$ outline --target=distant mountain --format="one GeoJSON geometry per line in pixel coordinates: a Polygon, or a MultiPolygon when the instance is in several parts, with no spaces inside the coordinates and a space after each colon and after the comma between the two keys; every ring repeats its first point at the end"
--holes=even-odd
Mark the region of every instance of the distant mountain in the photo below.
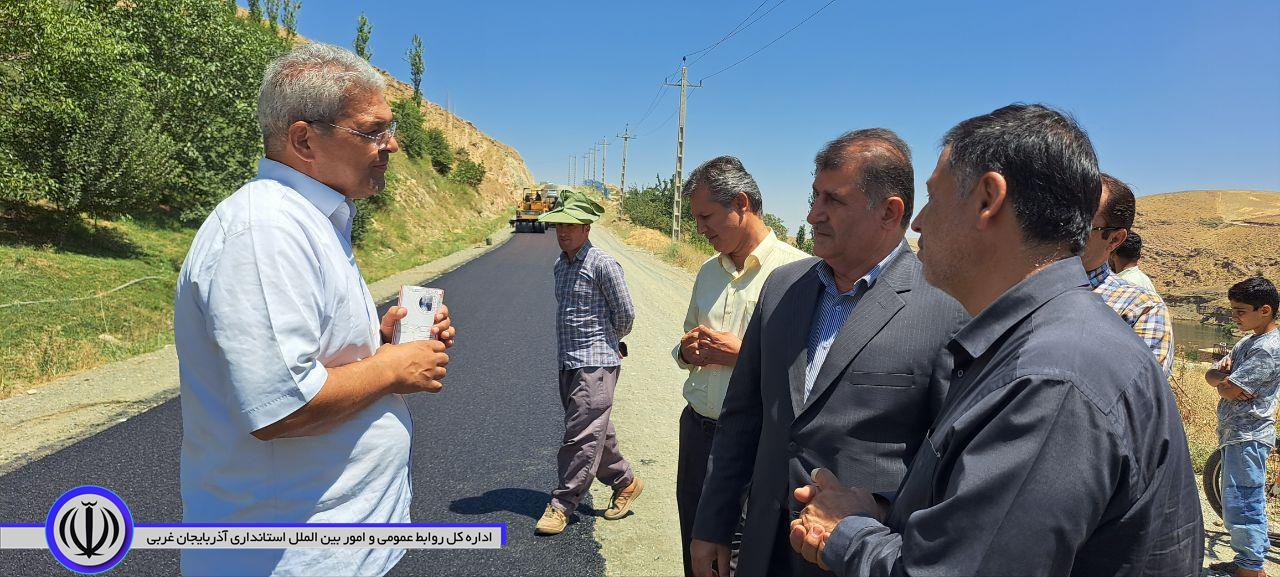
{"type": "Polygon", "coordinates": [[[1140,268],[1146,272],[1179,318],[1201,320],[1195,305],[1227,306],[1226,291],[1232,284],[1259,272],[1273,281],[1280,281],[1280,192],[1241,190],[1197,190],[1138,197],[1134,229],[1142,235],[1144,246],[1140,268]]]}

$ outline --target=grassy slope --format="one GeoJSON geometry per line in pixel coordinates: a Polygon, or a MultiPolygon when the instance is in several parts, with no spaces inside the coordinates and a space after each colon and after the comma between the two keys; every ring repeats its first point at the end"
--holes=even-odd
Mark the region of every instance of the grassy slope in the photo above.
{"type": "Polygon", "coordinates": [[[0,303],[81,297],[109,290],[135,279],[152,276],[160,278],[143,281],[101,299],[0,308],[0,361],[0,399],[60,375],[153,350],[171,341],[171,304],[174,282],[194,230],[168,229],[127,221],[82,224],[61,232],[52,214],[45,209],[2,205],[0,209],[0,303]]]}
{"type": "MultiPolygon", "coordinates": [[[[62,231],[51,211],[38,207],[0,204],[0,304],[48,299],[65,299],[94,295],[139,278],[156,276],[104,297],[76,302],[0,307],[0,385],[0,399],[62,376],[156,349],[172,341],[172,299],[176,277],[195,231],[127,220],[78,224],[62,231]]],[[[484,215],[484,202],[477,192],[437,176],[426,163],[395,156],[393,162],[392,206],[377,216],[357,258],[367,279],[373,281],[477,243],[505,222],[507,215],[484,215]]]]}
{"type": "Polygon", "coordinates": [[[357,258],[366,279],[373,281],[433,260],[482,241],[487,235],[504,225],[509,217],[505,211],[495,215],[486,208],[486,199],[473,189],[451,181],[435,173],[427,160],[413,161],[402,155],[394,155],[391,162],[392,181],[388,187],[395,199],[390,207],[374,217],[370,229],[357,252],[357,258]]]}

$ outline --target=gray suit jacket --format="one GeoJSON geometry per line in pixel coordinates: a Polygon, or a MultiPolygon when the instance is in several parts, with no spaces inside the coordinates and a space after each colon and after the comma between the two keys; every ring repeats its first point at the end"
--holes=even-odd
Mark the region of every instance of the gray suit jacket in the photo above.
{"type": "Polygon", "coordinates": [[[832,470],[843,482],[879,492],[896,490],[946,395],[948,370],[935,370],[935,363],[946,363],[945,344],[969,318],[958,302],[925,282],[918,258],[905,245],[859,302],[839,332],[818,375],[807,403],[803,394],[811,322],[822,288],[816,270],[821,261],[815,257],[779,267],[767,280],[744,338],[723,407],[694,527],[694,538],[728,544],[741,512],[741,495],[751,483],[737,573],[743,576],[767,574],[777,539],[785,539],[786,524],[799,510],[791,491],[810,482],[809,471],[818,466],[832,470]]]}

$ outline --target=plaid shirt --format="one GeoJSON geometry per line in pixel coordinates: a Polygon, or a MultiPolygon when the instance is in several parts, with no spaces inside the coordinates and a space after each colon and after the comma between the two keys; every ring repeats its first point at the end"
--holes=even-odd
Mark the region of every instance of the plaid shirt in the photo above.
{"type": "Polygon", "coordinates": [[[1105,262],[1101,267],[1087,273],[1091,288],[1132,327],[1137,335],[1144,340],[1153,351],[1167,378],[1171,373],[1174,363],[1173,346],[1173,329],[1166,304],[1157,294],[1127,281],[1114,274],[1105,262]]]}
{"type": "Polygon", "coordinates": [[[633,306],[622,268],[615,259],[588,241],[579,250],[571,262],[563,252],[554,265],[559,361],[561,370],[571,370],[583,367],[613,367],[621,364],[618,348],[619,340],[630,332],[635,316],[633,306]]]}

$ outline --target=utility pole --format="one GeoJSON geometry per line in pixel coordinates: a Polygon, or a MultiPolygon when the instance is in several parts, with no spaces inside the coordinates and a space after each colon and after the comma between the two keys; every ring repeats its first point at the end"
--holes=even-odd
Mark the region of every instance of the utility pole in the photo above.
{"type": "Polygon", "coordinates": [[[678,241],[680,237],[681,223],[681,208],[680,191],[682,187],[682,172],[684,137],[686,114],[687,88],[700,88],[702,84],[692,85],[688,84],[687,67],[682,57],[681,79],[678,85],[667,83],[668,86],[679,86],[680,90],[679,117],[676,165],[673,194],[672,241],[678,241]]]}
{"type": "Polygon", "coordinates": [[[599,147],[598,143],[593,142],[592,155],[592,164],[591,168],[592,172],[592,180],[598,182],[599,180],[599,172],[597,163],[599,159],[599,147]]]}
{"type": "Polygon", "coordinates": [[[574,162],[573,155],[569,155],[569,163],[568,174],[566,184],[567,185],[571,186],[573,181],[573,176],[574,162]]]}
{"type": "Polygon", "coordinates": [[[636,137],[629,134],[629,125],[627,125],[623,135],[618,135],[618,137],[623,139],[624,145],[621,168],[621,172],[619,192],[620,196],[619,202],[620,214],[624,214],[625,188],[625,177],[628,143],[629,139],[636,137]]]}
{"type": "Polygon", "coordinates": [[[602,138],[601,142],[599,143],[601,147],[601,181],[604,188],[604,192],[606,197],[608,196],[607,187],[607,147],[609,144],[608,140],[602,138]]]}

